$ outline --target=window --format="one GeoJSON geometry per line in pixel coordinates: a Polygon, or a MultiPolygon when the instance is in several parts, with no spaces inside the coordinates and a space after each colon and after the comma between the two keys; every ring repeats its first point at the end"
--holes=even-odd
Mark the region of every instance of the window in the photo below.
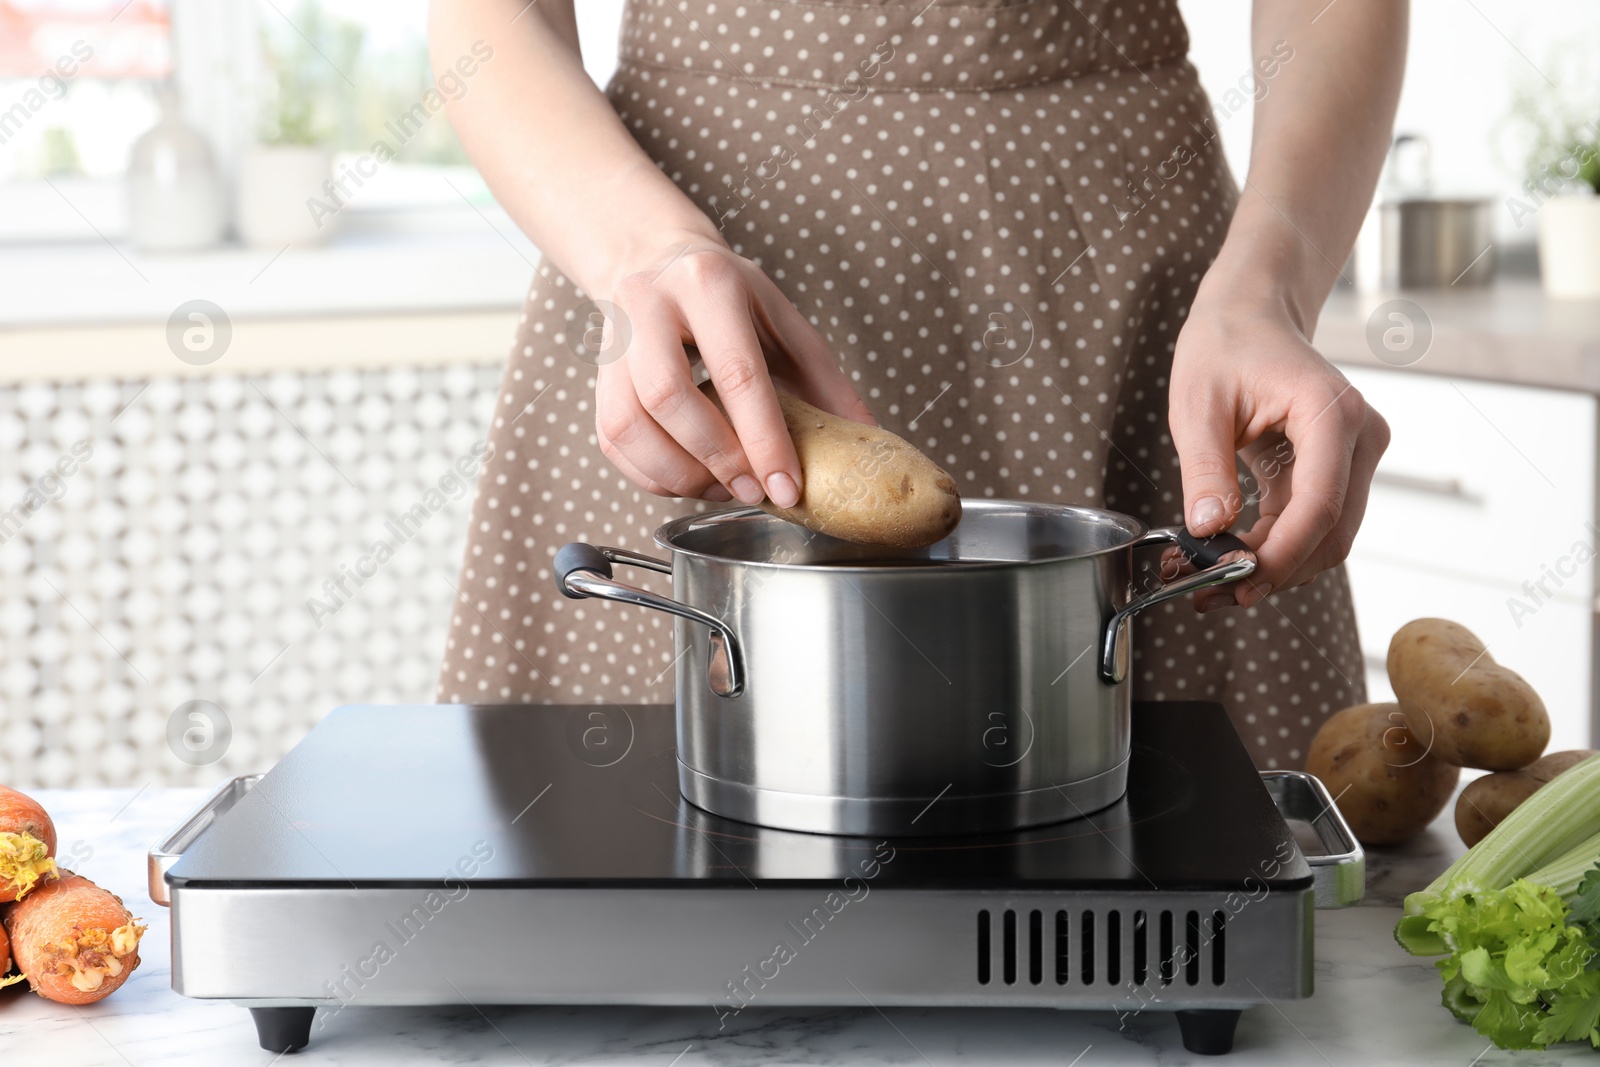
{"type": "Polygon", "coordinates": [[[399,140],[392,131],[433,85],[426,44],[426,0],[0,0],[0,241],[98,240],[97,232],[115,240],[127,229],[121,181],[134,141],[160,117],[156,89],[169,79],[178,88],[185,117],[210,143],[226,186],[240,161],[256,143],[314,141],[334,148],[336,173],[387,140],[397,154],[347,202],[342,224],[354,230],[418,226],[483,225],[462,197],[487,210],[493,205],[443,114],[434,114],[399,140]]]}

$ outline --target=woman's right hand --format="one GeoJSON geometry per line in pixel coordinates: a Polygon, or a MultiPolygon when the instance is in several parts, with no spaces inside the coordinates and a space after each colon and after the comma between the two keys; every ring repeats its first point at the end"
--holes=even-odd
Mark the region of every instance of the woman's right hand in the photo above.
{"type": "Polygon", "coordinates": [[[781,508],[797,504],[802,486],[800,465],[775,395],[775,379],[791,394],[843,417],[872,425],[874,421],[822,337],[759,267],[714,239],[696,235],[679,240],[620,278],[611,291],[611,300],[627,327],[622,354],[599,367],[596,391],[596,428],[601,450],[626,477],[653,494],[756,504],[767,498],[781,508]],[[685,345],[695,345],[729,417],[725,418],[695,385],[685,345]]]}

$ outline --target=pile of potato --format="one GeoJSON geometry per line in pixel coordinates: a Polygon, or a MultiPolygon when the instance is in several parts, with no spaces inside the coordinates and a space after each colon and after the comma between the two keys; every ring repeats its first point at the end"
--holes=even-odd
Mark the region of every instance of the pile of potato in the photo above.
{"type": "Polygon", "coordinates": [[[1473,781],[1462,792],[1454,813],[1459,834],[1469,846],[1481,839],[1514,808],[1553,777],[1592,754],[1587,751],[1560,752],[1541,757],[1550,735],[1549,717],[1540,697],[1522,677],[1494,661],[1481,641],[1463,626],[1443,619],[1424,618],[1407,623],[1393,636],[1386,665],[1397,702],[1356,705],[1330,717],[1313,740],[1305,768],[1326,783],[1357,837],[1365,844],[1394,844],[1420,833],[1448,803],[1464,766],[1496,772],[1473,781]]]}

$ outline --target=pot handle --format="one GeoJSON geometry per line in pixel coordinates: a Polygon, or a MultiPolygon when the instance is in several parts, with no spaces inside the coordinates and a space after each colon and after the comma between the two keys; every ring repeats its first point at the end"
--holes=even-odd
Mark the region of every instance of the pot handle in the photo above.
{"type": "Polygon", "coordinates": [[[1106,624],[1102,637],[1099,671],[1102,681],[1108,684],[1118,684],[1126,678],[1130,657],[1127,619],[1145,609],[1201,589],[1237,581],[1253,573],[1257,565],[1253,555],[1226,563],[1219,562],[1226,555],[1239,551],[1250,552],[1248,546],[1236,536],[1226,532],[1203,538],[1194,537],[1183,526],[1152,528],[1133,547],[1164,543],[1177,545],[1190,562],[1202,569],[1133,600],[1115,613],[1106,624]]]}
{"type": "Polygon", "coordinates": [[[625,563],[668,574],[672,571],[670,563],[621,549],[575,542],[566,544],[556,553],[553,566],[557,588],[569,599],[600,598],[661,611],[707,626],[712,631],[707,669],[707,683],[712,692],[721,697],[737,697],[744,691],[744,672],[740,645],[731,628],[715,617],[666,597],[613,580],[612,563],[625,563]]]}
{"type": "Polygon", "coordinates": [[[1319,908],[1340,908],[1360,903],[1365,891],[1365,858],[1363,849],[1326,787],[1317,777],[1302,771],[1260,771],[1262,782],[1284,818],[1303,821],[1309,824],[1326,850],[1326,854],[1304,856],[1313,873],[1315,906],[1319,908]]]}

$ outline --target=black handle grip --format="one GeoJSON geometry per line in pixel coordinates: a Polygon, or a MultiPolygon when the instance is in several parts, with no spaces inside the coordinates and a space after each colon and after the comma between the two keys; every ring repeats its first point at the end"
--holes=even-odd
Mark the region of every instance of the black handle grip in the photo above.
{"type": "Polygon", "coordinates": [[[1196,537],[1185,529],[1181,529],[1176,538],[1180,550],[1193,566],[1203,569],[1216,565],[1226,555],[1239,551],[1250,552],[1249,547],[1239,538],[1231,533],[1224,532],[1203,538],[1196,537]]]}
{"type": "Polygon", "coordinates": [[[606,578],[613,578],[612,564],[599,549],[587,543],[574,542],[564,545],[555,555],[553,565],[557,588],[565,597],[572,599],[585,599],[584,594],[572,592],[567,585],[567,577],[575,571],[589,571],[598,573],[606,578]]]}

